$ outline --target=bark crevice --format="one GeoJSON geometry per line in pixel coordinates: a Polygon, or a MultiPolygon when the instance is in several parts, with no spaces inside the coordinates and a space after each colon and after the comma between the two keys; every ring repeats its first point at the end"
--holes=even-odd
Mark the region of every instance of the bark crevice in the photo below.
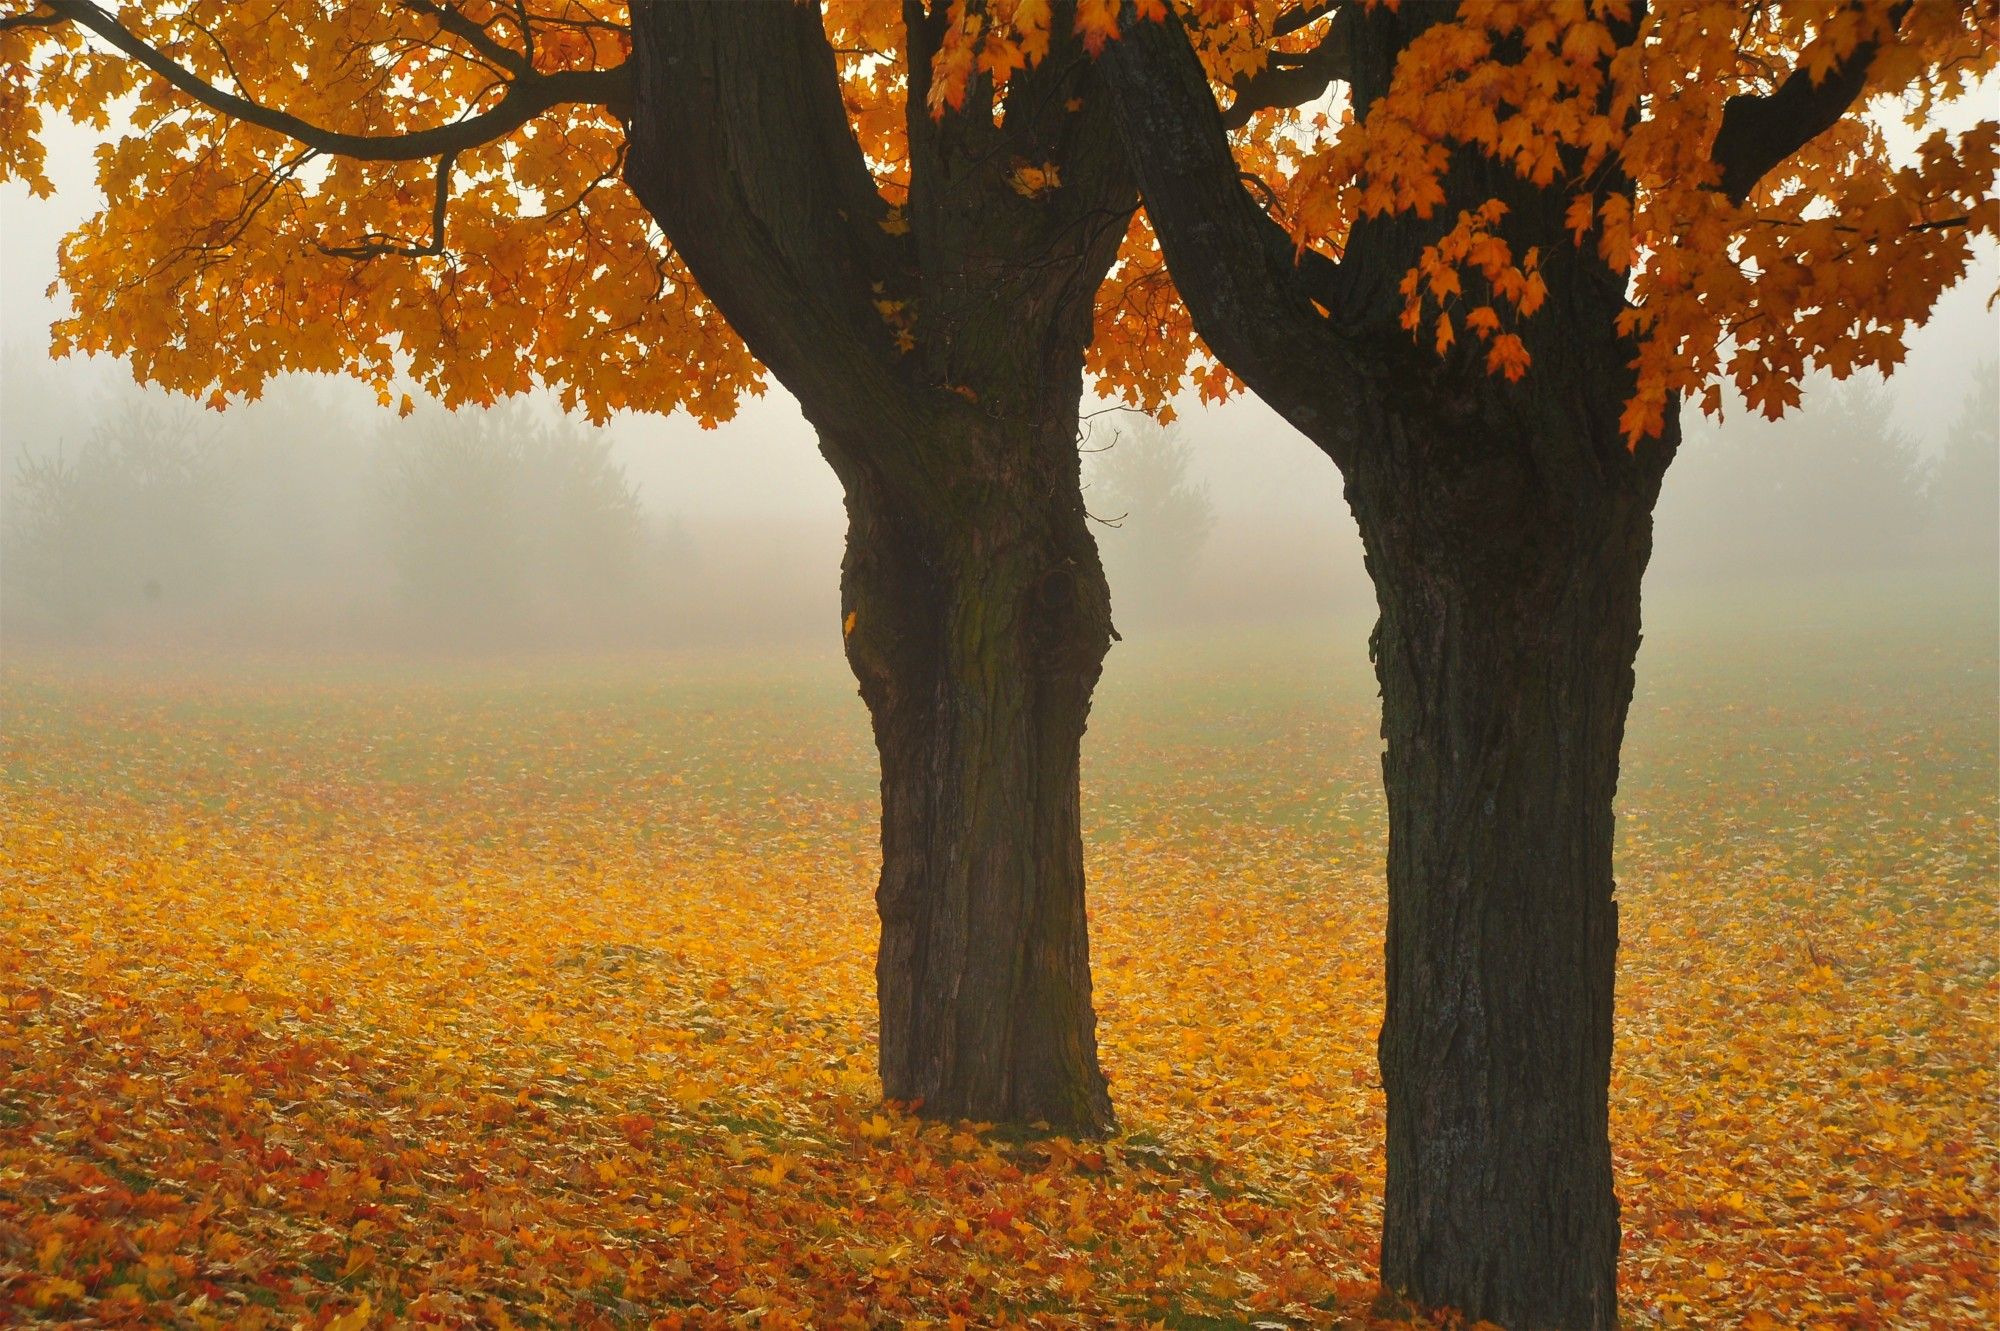
{"type": "Polygon", "coordinates": [[[1482,385],[1438,411],[1413,402],[1385,408],[1385,443],[1351,468],[1349,486],[1381,615],[1371,646],[1383,698],[1383,777],[1389,807],[1387,1001],[1377,1050],[1389,1107],[1382,1276],[1385,1286],[1422,1306],[1445,1306],[1510,1327],[1594,1331],[1615,1326],[1619,1229],[1607,1125],[1617,933],[1613,855],[1618,764],[1639,642],[1640,583],[1651,548],[1651,513],[1672,440],[1643,457],[1612,448],[1583,408],[1616,388],[1553,375],[1517,389],[1482,385]]]}

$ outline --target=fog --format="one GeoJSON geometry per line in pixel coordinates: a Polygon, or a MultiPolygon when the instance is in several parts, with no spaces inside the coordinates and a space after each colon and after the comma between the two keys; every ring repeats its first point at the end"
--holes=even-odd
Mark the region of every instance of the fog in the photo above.
{"type": "MultiPolygon", "coordinates": [[[[375,406],[369,390],[333,379],[282,379],[259,401],[219,413],[123,379],[115,365],[49,361],[20,339],[6,348],[0,419],[0,630],[9,644],[160,644],[463,651],[837,641],[840,495],[796,412],[777,394],[716,432],[662,420],[620,419],[600,431],[530,398],[484,412],[422,407],[405,420],[375,406]]],[[[1720,426],[1695,418],[1662,500],[1650,590],[1673,592],[1875,573],[1991,581],[2000,560],[2000,445],[1993,360],[1973,364],[1949,395],[1915,410],[1896,384],[1815,384],[1803,410],[1774,425],[1735,412],[1720,426]]],[[[1187,414],[1170,429],[1116,410],[1090,419],[1082,447],[1087,501],[1112,582],[1116,619],[1128,638],[1219,625],[1365,617],[1371,597],[1333,467],[1254,402],[1187,414]]]]}
{"type": "MultiPolygon", "coordinates": [[[[8,649],[145,647],[447,653],[795,643],[836,650],[843,515],[838,488],[795,405],[775,384],[724,427],[706,432],[684,418],[618,417],[601,429],[563,416],[542,397],[456,414],[427,403],[402,420],[355,382],[294,376],[273,382],[262,400],[218,412],[134,383],[119,363],[46,357],[56,240],[95,205],[87,153],[55,153],[56,198],[35,201],[13,184],[0,193],[0,640],[8,649]]],[[[1802,409],[1772,425],[1733,405],[1720,426],[1694,415],[1661,503],[1648,597],[1767,596],[1778,611],[1797,584],[1887,575],[1952,586],[1990,608],[2000,559],[2000,427],[1994,390],[2000,326],[1986,304],[2000,270],[1990,249],[1910,344],[1909,363],[1888,381],[1810,382],[1802,409]]],[[[1090,398],[1081,441],[1087,501],[1112,582],[1115,620],[1128,640],[1285,622],[1364,625],[1373,611],[1358,540],[1331,463],[1252,397],[1208,407],[1186,398],[1171,429],[1090,398]]]]}

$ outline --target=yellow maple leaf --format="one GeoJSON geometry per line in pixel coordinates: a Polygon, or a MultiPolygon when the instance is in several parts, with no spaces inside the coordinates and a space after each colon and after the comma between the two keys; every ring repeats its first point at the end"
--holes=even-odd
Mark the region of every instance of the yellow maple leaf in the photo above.
{"type": "Polygon", "coordinates": [[[325,1324],[324,1331],[362,1331],[368,1324],[372,1315],[372,1303],[369,1297],[364,1295],[357,1306],[348,1312],[335,1317],[325,1324]]]}

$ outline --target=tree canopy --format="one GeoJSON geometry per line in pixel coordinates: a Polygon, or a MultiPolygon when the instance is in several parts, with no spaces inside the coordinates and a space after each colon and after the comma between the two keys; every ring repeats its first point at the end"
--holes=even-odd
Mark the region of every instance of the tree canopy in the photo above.
{"type": "MultiPolygon", "coordinates": [[[[1386,87],[1355,86],[1356,46],[1366,13],[1399,0],[1194,0],[1175,7],[1216,93],[1243,181],[1293,241],[1304,287],[1322,318],[1352,321],[1355,312],[1333,269],[1357,229],[1409,219],[1442,229],[1399,283],[1399,323],[1440,355],[1470,338],[1490,371],[1517,379],[1531,362],[1518,330],[1547,297],[1535,247],[1516,253],[1498,227],[1509,206],[1499,198],[1440,220],[1448,173],[1464,170],[1467,149],[1522,180],[1564,196],[1564,229],[1628,279],[1630,307],[1621,329],[1637,338],[1637,388],[1620,423],[1630,441],[1657,434],[1673,394],[1697,394],[1704,410],[1720,412],[1724,380],[1770,417],[1798,403],[1800,381],[1815,368],[1843,378],[1862,366],[1886,371],[1902,361],[1905,334],[1966,271],[1977,239],[2000,230],[2000,120],[1963,113],[1994,67],[1993,12],[1971,0],[1859,0],[1841,5],[1696,2],[1644,6],[1629,0],[1469,0],[1401,51],[1386,87]]],[[[995,3],[958,23],[938,66],[961,78],[978,68],[1000,79],[1046,44],[1046,3],[995,3]]],[[[1091,49],[1167,14],[1164,0],[1079,6],[1077,23],[1091,49]]],[[[1196,349],[1178,310],[1158,303],[1146,364],[1170,380],[1196,349]]],[[[1142,218],[1110,290],[1115,305],[1143,281],[1150,232],[1142,218]]],[[[1132,373],[1112,382],[1135,400],[1156,403],[1158,379],[1132,373]]],[[[941,76],[932,103],[955,106],[958,86],[941,76]]],[[[1210,395],[1229,387],[1225,373],[1201,379],[1210,395]]],[[[1099,366],[1125,363],[1107,348],[1099,366]]]]}
{"type": "MultiPolygon", "coordinates": [[[[574,410],[683,410],[717,423],[763,378],[620,177],[630,88],[625,6],[565,0],[516,4],[378,0],[297,13],[281,3],[211,0],[111,14],[86,0],[45,0],[0,19],[0,174],[44,191],[40,117],[52,110],[118,134],[97,155],[107,206],[63,246],[60,283],[88,296],[56,330],[56,348],[124,355],[138,375],[190,393],[250,393],[280,370],[350,370],[388,393],[399,368],[446,403],[481,402],[546,383],[574,410]]],[[[1225,111],[1246,187],[1292,239],[1309,291],[1357,228],[1432,217],[1457,147],[1565,195],[1567,232],[1628,275],[1640,377],[1622,424],[1633,441],[1656,432],[1675,392],[1719,410],[1722,379],[1770,415],[1794,404],[1806,373],[1896,365],[1906,331],[1964,271],[1975,241],[2000,227],[2000,122],[1952,115],[1993,68],[1992,16],[1971,0],[1862,0],[1833,7],[1716,0],[1639,8],[1626,0],[1468,3],[1404,52],[1390,85],[1341,97],[1359,15],[1383,1],[1198,0],[1179,9],[1225,111]]],[[[1450,220],[1396,292],[1400,323],[1438,352],[1471,342],[1495,374],[1529,371],[1519,329],[1545,299],[1536,249],[1515,253],[1499,230],[1500,201],[1450,220]]],[[[1218,398],[1235,383],[1200,347],[1141,214],[1099,299],[1089,366],[1102,389],[1157,412],[1187,382],[1218,398]]],[[[876,0],[832,0],[825,13],[847,110],[879,196],[853,224],[893,239],[906,231],[908,65],[902,9],[876,0]]],[[[1049,49],[1048,0],[955,1],[922,89],[931,115],[1005,114],[1005,84],[1049,49]]],[[[1073,22],[1088,51],[1166,13],[1163,1],[1083,0],[1073,22]]],[[[883,336],[906,346],[924,311],[883,292],[883,336]]],[[[1062,188],[1053,164],[1019,160],[1012,180],[1027,197],[1062,188]]]]}
{"type": "Polygon", "coordinates": [[[56,351],[104,351],[130,359],[137,376],[213,397],[250,392],[285,370],[354,372],[387,399],[399,369],[448,404],[483,403],[545,383],[569,406],[600,418],[614,409],[687,410],[707,422],[727,419],[739,394],[760,385],[758,366],[698,290],[620,176],[625,139],[617,108],[630,89],[621,69],[630,49],[623,6],[450,6],[387,1],[303,10],[272,0],[263,4],[205,3],[111,15],[91,3],[35,5],[0,31],[0,64],[14,93],[0,110],[0,172],[46,191],[37,132],[46,108],[107,130],[121,122],[98,156],[106,207],[63,245],[60,283],[89,297],[56,330],[56,351]]]}

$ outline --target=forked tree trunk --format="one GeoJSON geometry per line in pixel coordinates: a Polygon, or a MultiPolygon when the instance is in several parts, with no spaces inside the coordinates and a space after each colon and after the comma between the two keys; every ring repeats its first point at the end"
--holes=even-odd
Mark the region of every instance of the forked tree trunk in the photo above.
{"type": "Polygon", "coordinates": [[[1388,1102],[1387,1178],[1382,1260],[1383,1284],[1424,1307],[1448,1306],[1516,1330],[1592,1331],[1616,1325],[1618,1209],[1613,1190],[1607,1111],[1618,929],[1613,877],[1613,798],[1639,640],[1640,581],[1648,556],[1658,471],[1611,448],[1522,446],[1502,428],[1438,442],[1401,439],[1365,469],[1355,493],[1382,612],[1373,645],[1384,704],[1384,776],[1389,809],[1387,999],[1378,1055],[1388,1102]]]}
{"type": "Polygon", "coordinates": [[[1111,636],[1109,595],[1081,504],[1073,429],[1058,412],[1052,426],[981,420],[976,438],[953,442],[966,474],[947,511],[913,512],[846,467],[849,533],[842,589],[847,653],[871,716],[882,767],[882,872],[877,898],[883,933],[877,962],[881,1073],[887,1097],[919,1103],[925,1115],[1032,1124],[1083,1135],[1108,1131],[1114,1120],[1096,1055],[1079,820],[1078,754],[1090,700],[1111,636]]]}
{"type": "Polygon", "coordinates": [[[729,325],[797,398],[845,488],[850,524],[842,597],[847,652],[871,714],[882,763],[882,939],[878,970],[883,1091],[930,1114],[1096,1133],[1112,1126],[1109,1098],[1095,1056],[1078,811],[1078,752],[1089,701],[1111,634],[1107,590],[1082,507],[1075,434],[1094,295],[1122,240],[1136,197],[1091,66],[1060,8],[1048,57],[1013,77],[997,116],[989,78],[975,77],[964,112],[934,121],[927,110],[930,60],[951,20],[942,7],[904,6],[910,172],[902,205],[891,208],[850,125],[838,62],[814,4],[653,3],[633,6],[634,84],[626,178],[729,325]],[[1014,168],[1021,162],[1060,164],[1061,186],[1024,194],[1014,168]]]}

